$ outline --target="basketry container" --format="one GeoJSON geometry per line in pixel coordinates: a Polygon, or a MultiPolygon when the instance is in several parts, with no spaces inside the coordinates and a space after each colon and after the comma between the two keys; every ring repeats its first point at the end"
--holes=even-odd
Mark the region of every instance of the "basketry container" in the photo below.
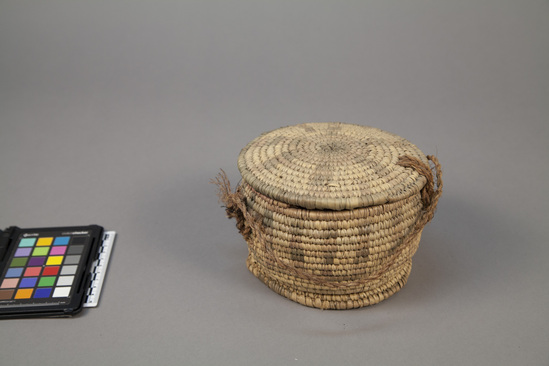
{"type": "Polygon", "coordinates": [[[401,137],[376,128],[340,123],[308,123],[278,129],[261,135],[246,146],[238,156],[238,167],[243,178],[234,193],[224,172],[220,173],[214,182],[219,185],[219,196],[224,203],[228,217],[236,218],[238,229],[248,244],[249,252],[246,264],[252,273],[274,291],[303,305],[324,309],[349,309],[375,304],[391,296],[403,287],[411,271],[412,258],[418,247],[423,228],[432,218],[442,190],[441,169],[437,159],[432,156],[425,156],[417,147],[401,137]]]}

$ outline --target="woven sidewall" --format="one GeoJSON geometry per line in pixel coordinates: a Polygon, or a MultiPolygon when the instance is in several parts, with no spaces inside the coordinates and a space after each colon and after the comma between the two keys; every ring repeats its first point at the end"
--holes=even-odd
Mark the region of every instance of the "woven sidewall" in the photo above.
{"type": "Polygon", "coordinates": [[[420,193],[394,203],[344,211],[305,210],[273,200],[255,191],[244,182],[241,186],[249,214],[262,218],[263,235],[259,239],[254,233],[247,239],[249,254],[247,265],[252,273],[277,293],[301,304],[322,309],[349,309],[378,303],[395,293],[405,284],[411,269],[411,259],[418,248],[421,231],[404,249],[399,246],[411,231],[421,213],[422,206],[420,193]],[[288,265],[281,268],[276,259],[288,265]],[[307,278],[304,273],[310,274],[312,278],[307,278]],[[267,252],[268,247],[273,254],[267,252]]]}
{"type": "Polygon", "coordinates": [[[388,298],[400,290],[406,283],[411,270],[412,264],[411,260],[392,272],[394,277],[374,289],[354,293],[342,294],[319,294],[308,291],[299,291],[292,287],[285,285],[280,281],[264,272],[264,268],[259,265],[251,254],[247,258],[246,264],[251,273],[259,279],[271,289],[277,293],[293,301],[306,306],[327,310],[343,310],[363,307],[376,304],[388,298]]]}

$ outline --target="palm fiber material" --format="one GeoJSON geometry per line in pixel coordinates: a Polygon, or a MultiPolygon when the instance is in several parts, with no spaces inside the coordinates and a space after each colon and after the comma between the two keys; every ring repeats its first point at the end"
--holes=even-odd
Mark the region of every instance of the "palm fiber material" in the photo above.
{"type": "Polygon", "coordinates": [[[227,217],[237,219],[237,227],[248,244],[249,252],[247,266],[252,273],[277,293],[304,305],[325,309],[349,309],[375,304],[387,298],[404,286],[410,273],[412,258],[418,247],[423,227],[433,218],[438,200],[442,193],[442,170],[435,156],[425,156],[414,145],[395,135],[367,127],[337,123],[319,123],[286,127],[263,135],[251,142],[239,155],[239,167],[244,178],[234,192],[224,170],[212,181],[219,186],[219,198],[225,204],[227,217]],[[279,181],[274,184],[258,184],[269,174],[249,170],[250,166],[260,167],[262,158],[271,175],[277,176],[279,181]],[[363,159],[357,158],[356,146],[367,146],[370,153],[363,159]],[[317,165],[309,171],[295,167],[311,166],[313,161],[317,165]],[[365,178],[359,175],[357,166],[364,169],[365,178]],[[346,170],[334,169],[342,163],[346,170]],[[436,179],[432,172],[429,162],[433,163],[436,179]],[[280,192],[277,187],[285,187],[286,192],[280,192]],[[308,151],[292,153],[293,149],[308,151]],[[315,189],[311,193],[302,189],[315,189]],[[357,193],[362,188],[363,196],[357,193]],[[315,153],[321,157],[310,157],[315,153]],[[333,152],[326,155],[326,149],[333,152]],[[299,181],[301,189],[296,188],[299,181]]]}

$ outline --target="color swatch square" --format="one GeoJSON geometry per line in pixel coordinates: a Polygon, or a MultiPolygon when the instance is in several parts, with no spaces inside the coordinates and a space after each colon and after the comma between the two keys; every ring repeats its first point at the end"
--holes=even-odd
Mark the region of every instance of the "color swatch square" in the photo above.
{"type": "Polygon", "coordinates": [[[69,296],[71,287],[56,287],[53,293],[52,297],[56,298],[57,297],[67,297],[69,296]]]}
{"type": "Polygon", "coordinates": [[[18,289],[14,298],[17,299],[26,299],[31,298],[33,290],[34,289],[18,289]]]}
{"type": "Polygon", "coordinates": [[[63,260],[63,256],[49,256],[47,260],[46,265],[59,265],[61,264],[63,260]]]}
{"type": "Polygon", "coordinates": [[[38,287],[51,287],[54,285],[56,277],[54,276],[47,276],[45,277],[41,277],[39,283],[38,282],[38,287]]]}
{"type": "Polygon", "coordinates": [[[20,277],[23,271],[23,268],[9,268],[6,273],[5,277],[8,278],[16,277],[20,277]]]}
{"type": "Polygon", "coordinates": [[[72,242],[73,245],[78,244],[85,244],[87,240],[87,237],[83,236],[78,236],[80,237],[73,237],[72,242]]]}
{"type": "Polygon", "coordinates": [[[62,236],[64,237],[56,237],[53,243],[54,246],[63,245],[68,245],[70,237],[66,236],[62,236]]]}
{"type": "Polygon", "coordinates": [[[82,254],[84,247],[84,245],[71,245],[68,250],[66,254],[68,255],[81,254],[82,254]]]}
{"type": "Polygon", "coordinates": [[[14,256],[15,257],[22,257],[29,256],[32,250],[32,248],[18,248],[15,253],[14,256]]]}
{"type": "Polygon", "coordinates": [[[60,267],[61,266],[46,266],[48,267],[44,267],[43,276],[51,275],[54,276],[58,274],[60,267]]]}
{"type": "Polygon", "coordinates": [[[37,288],[33,297],[36,298],[49,298],[52,290],[52,288],[38,288],[38,290],[37,288]]]}
{"type": "Polygon", "coordinates": [[[24,276],[27,277],[39,276],[42,269],[42,267],[27,267],[25,271],[24,276]]]}
{"type": "Polygon", "coordinates": [[[0,288],[4,289],[5,288],[16,288],[19,280],[18,278],[13,278],[8,279],[4,279],[1,285],[0,284],[0,288]]]}
{"type": "Polygon", "coordinates": [[[19,242],[19,247],[33,247],[36,241],[36,238],[25,238],[21,239],[20,244],[19,242]]]}
{"type": "Polygon", "coordinates": [[[64,264],[78,264],[80,260],[81,255],[67,255],[65,259],[64,264]]]}
{"type": "Polygon", "coordinates": [[[75,265],[66,265],[62,267],[60,275],[73,275],[75,274],[77,270],[77,266],[75,265]]]}
{"type": "Polygon", "coordinates": [[[58,246],[56,247],[52,247],[51,252],[50,250],[50,255],[64,255],[66,251],[67,247],[68,246],[58,246]]]}
{"type": "Polygon", "coordinates": [[[35,286],[37,281],[37,277],[29,277],[27,278],[23,278],[20,283],[19,286],[21,288],[31,288],[35,286]]]}
{"type": "Polygon", "coordinates": [[[13,296],[14,290],[0,290],[0,300],[11,300],[12,296],[13,296]]]}
{"type": "Polygon", "coordinates": [[[51,246],[53,239],[52,237],[42,237],[44,238],[39,238],[37,241],[36,246],[51,246]]]}
{"type": "Polygon", "coordinates": [[[47,247],[35,247],[32,253],[32,256],[44,256],[48,255],[49,249],[51,248],[47,247]]]}
{"type": "Polygon", "coordinates": [[[41,266],[44,264],[46,257],[31,257],[29,261],[29,266],[41,266]]]}
{"type": "Polygon", "coordinates": [[[11,263],[9,267],[22,267],[26,266],[28,258],[26,257],[22,257],[18,258],[13,258],[11,263]]]}
{"type": "Polygon", "coordinates": [[[56,287],[57,286],[71,286],[74,280],[74,277],[76,276],[60,276],[57,281],[56,287]]]}

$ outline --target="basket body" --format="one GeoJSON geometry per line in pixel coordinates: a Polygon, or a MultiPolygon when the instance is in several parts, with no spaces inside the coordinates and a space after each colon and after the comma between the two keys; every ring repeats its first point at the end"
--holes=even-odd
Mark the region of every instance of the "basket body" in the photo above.
{"type": "Polygon", "coordinates": [[[247,240],[249,251],[247,266],[252,273],[277,293],[304,305],[325,309],[350,309],[375,304],[392,295],[404,286],[411,271],[412,257],[418,247],[420,234],[417,234],[410,246],[397,255],[392,266],[382,271],[383,266],[393,257],[399,245],[412,229],[419,216],[422,206],[419,194],[399,202],[346,211],[335,212],[295,208],[263,196],[245,185],[243,189],[249,212],[263,218],[261,222],[264,229],[264,237],[260,241],[254,234],[247,240]],[[266,253],[265,246],[271,247],[274,257],[288,264],[289,268],[282,267],[266,253]],[[313,277],[308,279],[303,273],[312,273],[313,277]],[[371,278],[364,283],[360,279],[371,278]],[[329,286],[332,282],[338,286],[329,286]],[[297,273],[292,268],[302,272],[297,273]]]}
{"type": "MultiPolygon", "coordinates": [[[[412,257],[418,248],[423,227],[432,216],[433,206],[429,204],[430,217],[425,217],[427,209],[425,187],[431,178],[427,157],[411,143],[395,135],[374,128],[336,123],[319,123],[286,127],[260,136],[242,150],[237,162],[243,178],[235,194],[233,216],[239,221],[237,225],[248,243],[249,254],[246,262],[249,270],[275,292],[303,305],[324,309],[351,309],[375,304],[391,296],[403,287],[411,271],[412,257]],[[423,174],[408,166],[399,165],[401,156],[408,156],[429,171],[423,174]]],[[[435,201],[440,194],[441,180],[435,201]]]]}

